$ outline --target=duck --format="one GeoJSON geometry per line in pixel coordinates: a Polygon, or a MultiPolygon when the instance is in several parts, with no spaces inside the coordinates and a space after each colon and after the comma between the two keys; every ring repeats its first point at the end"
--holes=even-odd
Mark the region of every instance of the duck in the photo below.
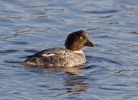
{"type": "Polygon", "coordinates": [[[56,67],[72,67],[81,65],[85,63],[86,61],[85,55],[84,54],[82,50],[81,51],[82,47],[87,46],[96,48],[95,47],[97,46],[91,42],[88,38],[88,34],[83,30],[78,30],[80,31],[76,31],[69,34],[66,39],[64,44],[65,46],[65,48],[49,48],[38,52],[32,55],[29,56],[28,55],[26,60],[22,62],[23,65],[32,66],[39,66],[56,67]]]}

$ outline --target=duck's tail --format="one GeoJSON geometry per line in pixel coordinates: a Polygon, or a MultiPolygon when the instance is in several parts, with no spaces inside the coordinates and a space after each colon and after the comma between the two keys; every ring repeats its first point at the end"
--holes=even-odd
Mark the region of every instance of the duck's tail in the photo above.
{"type": "Polygon", "coordinates": [[[19,64],[22,65],[23,63],[24,62],[14,61],[4,61],[7,63],[19,64]]]}

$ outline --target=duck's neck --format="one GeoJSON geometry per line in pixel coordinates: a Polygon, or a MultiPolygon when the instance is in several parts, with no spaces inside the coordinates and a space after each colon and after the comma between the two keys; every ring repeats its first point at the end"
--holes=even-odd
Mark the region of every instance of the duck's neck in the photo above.
{"type": "Polygon", "coordinates": [[[82,50],[77,50],[79,51],[72,51],[75,53],[84,54],[82,50]]]}

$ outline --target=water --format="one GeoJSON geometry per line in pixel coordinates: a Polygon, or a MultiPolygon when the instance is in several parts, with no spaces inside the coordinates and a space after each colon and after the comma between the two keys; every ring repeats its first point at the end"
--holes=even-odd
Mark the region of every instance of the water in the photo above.
{"type": "Polygon", "coordinates": [[[138,0],[67,0],[1,0],[0,3],[0,72],[0,100],[56,100],[67,100],[71,99],[76,100],[138,100],[138,67],[138,20],[138,0]],[[70,33],[81,29],[86,30],[88,34],[91,41],[97,45],[95,49],[87,47],[83,48],[83,50],[86,55],[87,63],[79,68],[67,68],[61,69],[51,68],[47,69],[30,67],[8,63],[7,61],[23,61],[25,56],[30,55],[44,49],[54,47],[64,47],[64,43],[66,36],[70,33]]]}

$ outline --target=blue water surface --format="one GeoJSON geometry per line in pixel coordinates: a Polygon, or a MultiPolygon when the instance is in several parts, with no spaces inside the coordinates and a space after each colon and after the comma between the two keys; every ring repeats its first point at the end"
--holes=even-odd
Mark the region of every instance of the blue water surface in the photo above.
{"type": "Polygon", "coordinates": [[[72,99],[73,100],[138,100],[138,0],[0,0],[0,89],[0,100],[68,100],[72,99]],[[48,48],[56,47],[60,47],[64,48],[64,43],[66,36],[70,33],[79,30],[85,30],[88,34],[91,41],[97,45],[97,48],[84,47],[83,50],[86,56],[87,62],[82,66],[71,68],[39,68],[26,66],[15,64],[8,63],[8,61],[22,61],[26,59],[24,57],[35,53],[41,50],[48,48]]]}

